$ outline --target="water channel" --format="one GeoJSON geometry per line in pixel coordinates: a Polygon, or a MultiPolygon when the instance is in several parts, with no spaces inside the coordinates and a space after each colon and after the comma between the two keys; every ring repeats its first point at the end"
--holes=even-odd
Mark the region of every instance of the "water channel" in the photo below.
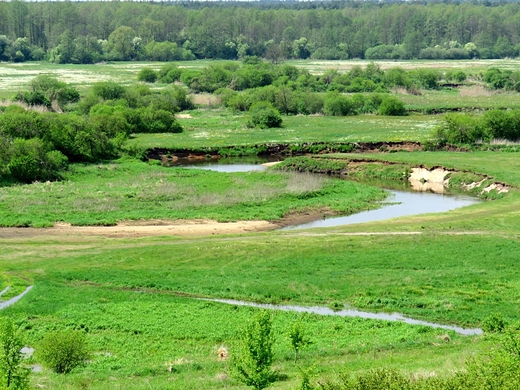
{"type": "MultiPolygon", "coordinates": [[[[401,186],[397,184],[369,182],[368,185],[375,185],[390,191],[390,196],[382,202],[380,208],[361,212],[346,216],[330,217],[303,224],[284,227],[283,230],[291,230],[324,227],[329,227],[384,220],[398,217],[430,213],[447,212],[458,208],[475,204],[481,202],[476,198],[462,194],[438,193],[412,190],[412,187],[401,186]]],[[[213,161],[192,162],[180,161],[174,165],[192,169],[204,169],[227,173],[255,171],[262,171],[268,169],[262,164],[268,161],[258,157],[247,160],[240,158],[230,158],[213,161]]]]}
{"type": "MultiPolygon", "coordinates": [[[[404,185],[400,186],[396,184],[369,182],[368,185],[375,185],[387,190],[392,194],[382,204],[382,208],[361,212],[346,216],[332,217],[303,224],[282,228],[286,230],[336,226],[382,220],[404,216],[448,211],[478,203],[478,199],[461,194],[435,193],[424,191],[417,191],[417,186],[413,189],[404,185]]],[[[482,335],[482,330],[478,328],[466,328],[429,322],[406,317],[398,313],[378,313],[366,312],[353,309],[333,310],[326,307],[307,307],[291,305],[284,305],[262,304],[237,300],[221,299],[203,299],[209,301],[240,306],[247,306],[273,310],[292,311],[296,312],[347,317],[357,317],[369,319],[392,321],[399,321],[413,325],[420,325],[435,328],[450,330],[463,335],[482,335]]],[[[178,165],[193,169],[205,169],[228,173],[237,172],[260,171],[267,169],[262,163],[266,162],[258,159],[246,162],[239,159],[225,159],[220,161],[190,163],[182,162],[178,165]]]]}
{"type": "Polygon", "coordinates": [[[456,326],[446,325],[408,318],[398,313],[378,313],[366,312],[353,309],[333,310],[326,307],[308,307],[289,305],[262,304],[237,300],[223,299],[200,299],[204,300],[238,306],[244,306],[260,308],[272,310],[290,311],[302,313],[308,313],[320,315],[347,317],[357,317],[366,319],[370,319],[390,321],[398,321],[413,325],[420,325],[435,328],[450,330],[463,335],[479,335],[484,332],[478,328],[464,328],[456,326]]]}

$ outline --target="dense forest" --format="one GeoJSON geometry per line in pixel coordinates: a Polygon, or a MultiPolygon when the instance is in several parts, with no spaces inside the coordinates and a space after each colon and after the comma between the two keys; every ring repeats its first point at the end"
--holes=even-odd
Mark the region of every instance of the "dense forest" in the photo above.
{"type": "Polygon", "coordinates": [[[298,3],[185,3],[83,2],[27,2],[16,0],[0,3],[0,60],[17,62],[46,59],[58,63],[89,63],[112,60],[146,60],[165,61],[200,58],[234,59],[249,56],[261,56],[274,62],[287,58],[342,59],[357,58],[380,59],[403,59],[414,58],[433,59],[498,58],[518,56],[520,49],[520,4],[428,3],[424,4],[352,2],[315,2],[303,5],[298,3]]]}

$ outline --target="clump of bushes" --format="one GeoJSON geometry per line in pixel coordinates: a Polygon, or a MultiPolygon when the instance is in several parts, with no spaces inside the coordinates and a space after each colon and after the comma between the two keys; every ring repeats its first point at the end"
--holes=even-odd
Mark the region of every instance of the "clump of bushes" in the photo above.
{"type": "Polygon", "coordinates": [[[386,96],[382,101],[379,107],[379,115],[396,116],[403,116],[407,115],[407,111],[403,102],[392,96],[386,96]]]}
{"type": "Polygon", "coordinates": [[[257,102],[250,107],[249,112],[250,116],[250,120],[247,124],[251,127],[270,128],[276,128],[282,126],[282,119],[279,112],[271,103],[267,102],[257,102]]]}
{"type": "Polygon", "coordinates": [[[83,364],[89,358],[90,354],[85,334],[80,332],[69,330],[65,330],[48,333],[41,341],[37,350],[37,355],[47,367],[60,374],[69,373],[75,368],[83,364]]]}
{"type": "Polygon", "coordinates": [[[137,79],[140,81],[151,83],[155,83],[157,81],[158,77],[158,73],[154,70],[150,68],[143,68],[138,72],[137,79]]]}
{"type": "Polygon", "coordinates": [[[504,139],[514,141],[520,139],[520,110],[513,110],[509,111],[499,110],[491,110],[479,117],[466,114],[449,114],[445,116],[443,123],[436,128],[433,135],[435,142],[442,144],[472,144],[483,141],[489,141],[493,139],[504,139]]]}

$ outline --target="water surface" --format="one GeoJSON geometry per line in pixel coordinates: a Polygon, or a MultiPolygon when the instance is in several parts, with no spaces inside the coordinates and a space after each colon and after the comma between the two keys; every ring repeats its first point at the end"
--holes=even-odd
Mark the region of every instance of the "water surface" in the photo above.
{"type": "Polygon", "coordinates": [[[478,328],[464,328],[456,326],[439,324],[410,318],[404,316],[398,313],[378,313],[366,312],[353,309],[346,309],[335,311],[326,307],[308,307],[288,305],[261,304],[237,300],[223,299],[201,299],[208,301],[240,306],[244,306],[260,308],[272,310],[291,311],[295,312],[344,317],[356,317],[375,320],[398,321],[413,325],[420,325],[435,328],[450,330],[463,335],[479,335],[484,332],[478,328]]]}

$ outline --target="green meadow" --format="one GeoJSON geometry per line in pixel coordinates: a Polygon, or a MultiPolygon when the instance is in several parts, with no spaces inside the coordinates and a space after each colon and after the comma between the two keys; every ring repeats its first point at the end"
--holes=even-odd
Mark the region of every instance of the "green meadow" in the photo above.
{"type": "MultiPolygon", "coordinates": [[[[469,328],[483,327],[491,316],[498,315],[508,323],[519,321],[520,271],[517,263],[520,250],[520,160],[516,152],[476,151],[472,152],[412,152],[317,155],[331,166],[349,160],[374,165],[374,171],[395,163],[403,167],[442,167],[460,172],[452,175],[470,183],[477,174],[510,186],[509,191],[475,205],[440,214],[426,214],[363,224],[296,231],[275,231],[206,236],[156,235],[130,237],[75,233],[51,236],[45,228],[57,223],[77,225],[112,225],[125,221],[212,219],[223,222],[246,220],[278,221],[289,214],[322,211],[347,214],[376,207],[387,195],[380,188],[323,175],[275,171],[226,173],[162,166],[157,162],[143,162],[127,157],[97,164],[73,164],[60,181],[0,187],[0,226],[20,229],[0,229],[0,289],[12,286],[1,300],[13,297],[30,284],[35,287],[18,302],[0,312],[20,326],[26,346],[37,348],[44,335],[55,330],[71,329],[85,333],[92,354],[88,361],[68,374],[57,374],[42,365],[37,354],[23,363],[35,370],[30,375],[31,387],[53,389],[243,389],[247,388],[231,376],[230,363],[235,357],[243,327],[259,309],[202,300],[223,298],[262,303],[351,308],[372,312],[399,313],[414,319],[469,328]],[[218,358],[221,348],[225,348],[230,359],[218,358]],[[26,227],[39,227],[38,233],[28,233],[26,227]]],[[[302,369],[309,371],[311,386],[337,380],[344,373],[362,374],[381,367],[401,370],[408,378],[450,378],[463,371],[468,361],[498,347],[497,337],[487,332],[477,336],[463,336],[453,331],[389,321],[271,311],[275,336],[273,368],[280,374],[270,389],[300,389],[302,369]],[[312,343],[301,351],[297,368],[287,332],[294,322],[300,320],[312,343]]],[[[139,134],[128,140],[129,149],[173,148],[194,149],[315,142],[427,141],[443,115],[414,114],[400,118],[366,114],[352,117],[284,116],[281,129],[248,129],[246,115],[205,105],[178,116],[185,132],[177,134],[139,134]]],[[[0,70],[23,83],[22,69],[26,72],[77,73],[76,85],[87,91],[92,78],[132,83],[143,64],[134,63],[76,66],[41,64],[1,65],[0,70]]],[[[421,113],[437,107],[470,108],[518,107],[518,94],[481,94],[465,100],[450,90],[398,96],[421,113]]],[[[354,62],[291,62],[316,72],[358,64],[354,62]]],[[[484,70],[495,62],[443,62],[439,67],[484,70]]],[[[207,66],[208,61],[182,64],[193,68],[207,66]]],[[[516,61],[496,62],[504,68],[515,66],[516,61]]],[[[13,93],[23,84],[13,84],[13,93]]],[[[5,88],[2,97],[12,94],[5,88]]]]}

